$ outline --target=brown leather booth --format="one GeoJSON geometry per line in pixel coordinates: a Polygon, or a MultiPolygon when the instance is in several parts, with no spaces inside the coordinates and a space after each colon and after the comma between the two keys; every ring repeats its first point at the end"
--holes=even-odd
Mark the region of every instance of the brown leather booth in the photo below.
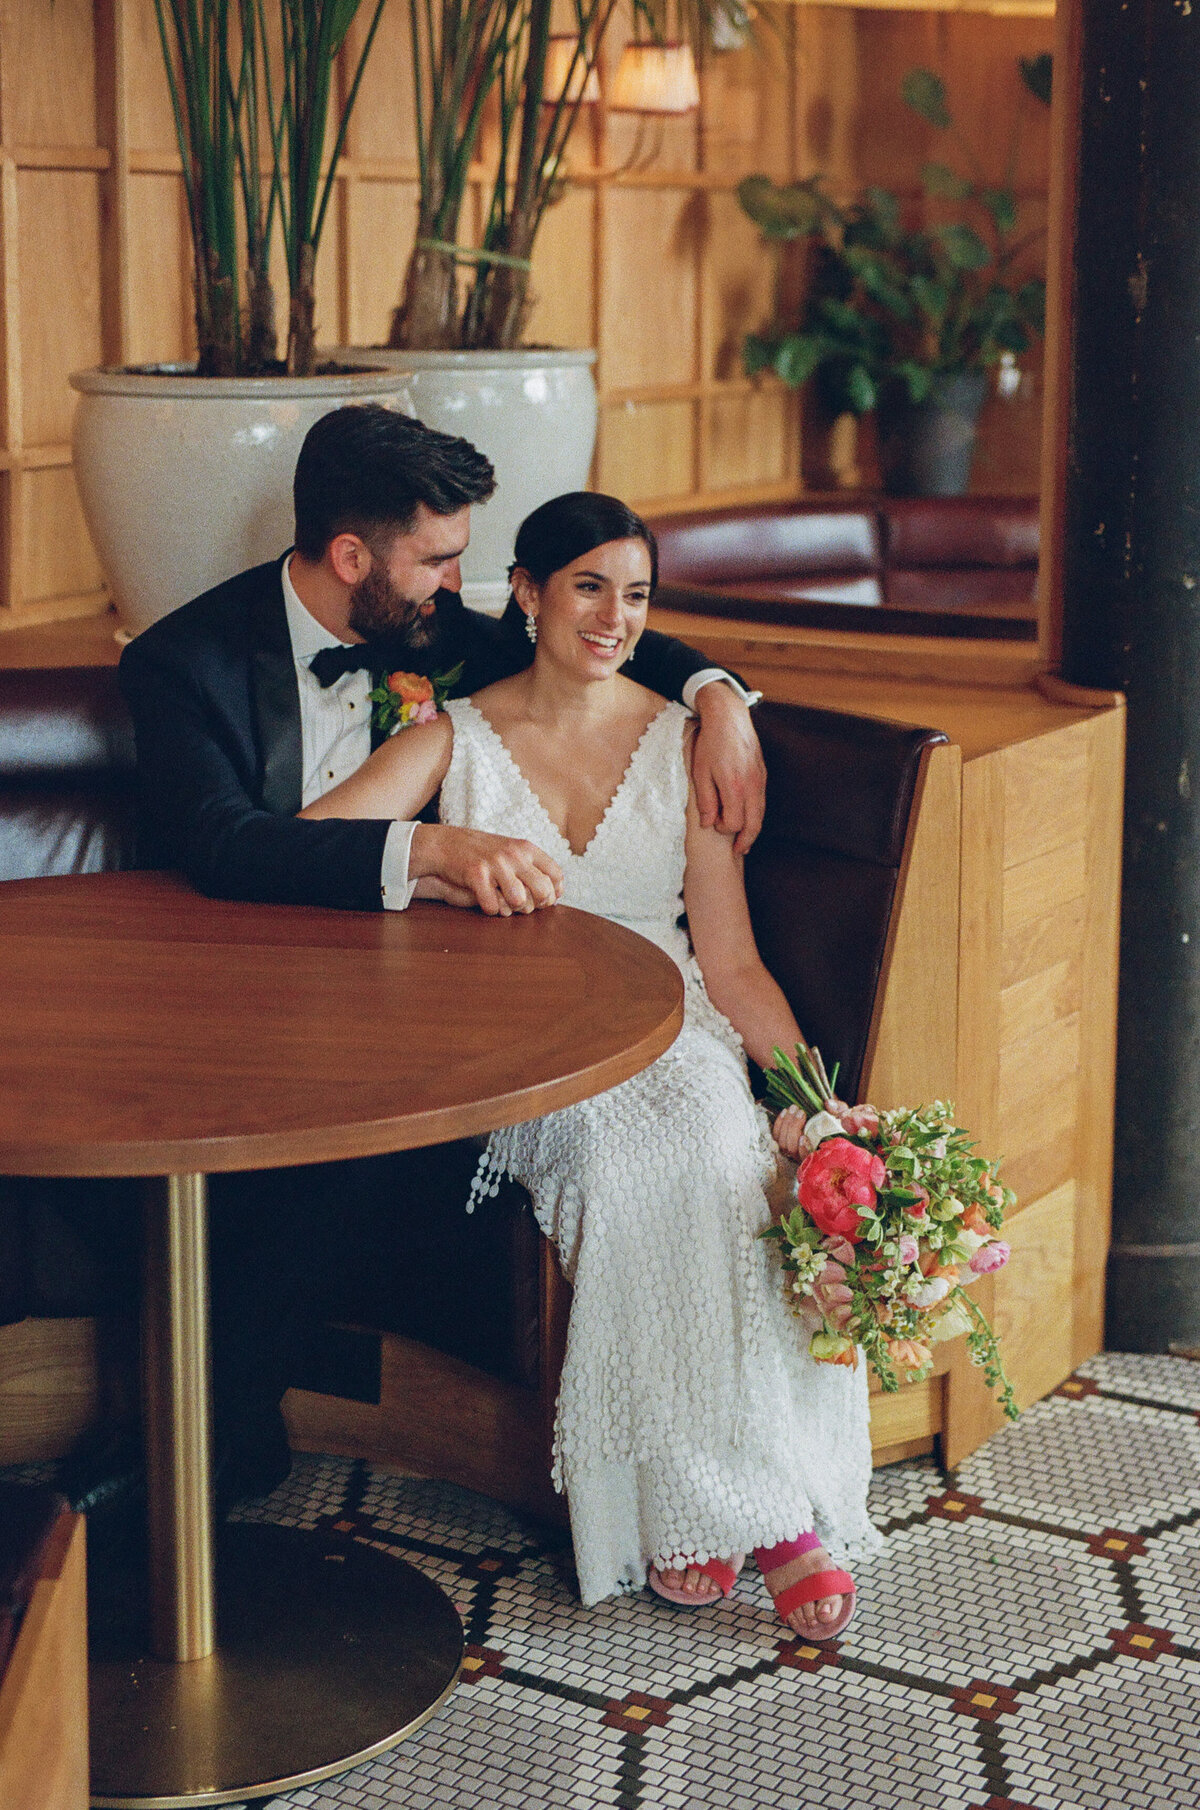
{"type": "MultiPolygon", "coordinates": [[[[764,703],[755,714],[769,770],[767,821],[746,868],[752,914],[760,946],[807,1032],[841,1068],[841,1087],[852,1098],[869,1060],[924,763],[941,733],[816,709],[764,703]]],[[[467,1377],[478,1370],[530,1394],[544,1420],[557,1383],[547,1317],[556,1313],[542,1242],[523,1192],[511,1186],[468,1217],[463,1208],[478,1152],[472,1144],[456,1144],[336,1166],[345,1230],[342,1266],[329,1279],[326,1329],[315,1331],[305,1374],[293,1380],[309,1390],[366,1402],[379,1398],[381,1333],[399,1334],[443,1355],[467,1377]]],[[[132,809],[132,737],[112,668],[0,671],[0,880],[121,867],[136,863],[132,809]]],[[[130,1295],[137,1216],[136,1182],[0,1180],[0,1323],[32,1316],[88,1314],[130,1295]]]]}
{"type": "Polygon", "coordinates": [[[992,639],[1036,640],[1036,583],[1039,547],[1039,507],[1037,498],[967,496],[962,498],[817,499],[736,506],[651,519],[659,543],[660,584],[655,601],[661,608],[802,626],[992,639]]]}

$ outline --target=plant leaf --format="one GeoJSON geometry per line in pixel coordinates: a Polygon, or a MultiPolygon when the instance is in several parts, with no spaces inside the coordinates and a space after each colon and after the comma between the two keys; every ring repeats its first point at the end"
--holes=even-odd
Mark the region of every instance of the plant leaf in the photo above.
{"type": "Polygon", "coordinates": [[[933,229],[931,236],[939,241],[947,260],[953,267],[963,270],[977,270],[986,267],[991,261],[991,255],[985,243],[973,229],[960,223],[953,223],[933,229]]]}
{"type": "Polygon", "coordinates": [[[1046,106],[1051,104],[1053,56],[1051,52],[1044,52],[1032,58],[1018,58],[1021,76],[1027,90],[1046,106]]]}
{"type": "Polygon", "coordinates": [[[901,85],[901,93],[906,104],[929,124],[940,130],[948,129],[952,123],[946,102],[945,84],[935,72],[923,67],[917,67],[906,73],[901,85]]]}
{"type": "Polygon", "coordinates": [[[773,365],[776,373],[788,387],[799,388],[808,380],[823,355],[824,345],[819,337],[811,335],[791,334],[781,341],[776,350],[773,365]]]}
{"type": "Polygon", "coordinates": [[[1046,288],[1044,280],[1040,278],[1033,278],[1022,285],[1016,293],[1016,304],[1022,315],[1039,334],[1043,334],[1045,327],[1045,298],[1046,288]]]}
{"type": "Polygon", "coordinates": [[[878,225],[886,242],[892,243],[900,232],[900,206],[898,198],[891,192],[876,185],[869,185],[864,192],[866,203],[878,225]]]}
{"type": "Polygon", "coordinates": [[[971,195],[973,186],[970,181],[944,164],[930,161],[923,166],[921,174],[922,185],[928,195],[951,200],[962,201],[971,195]]]}
{"type": "Polygon", "coordinates": [[[1015,197],[1011,189],[994,189],[981,192],[980,201],[990,214],[998,232],[1008,233],[1015,229],[1017,210],[1015,197]]]}
{"type": "Polygon", "coordinates": [[[796,183],[781,187],[773,183],[769,177],[759,174],[745,178],[738,186],[737,195],[741,207],[768,238],[787,240],[810,236],[819,229],[821,213],[819,202],[810,184],[796,183]]]}
{"type": "Polygon", "coordinates": [[[773,367],[776,346],[777,342],[763,335],[750,334],[746,336],[743,345],[743,366],[747,375],[752,376],[773,367]]]}
{"type": "MultiPolygon", "coordinates": [[[[933,380],[933,372],[927,367],[918,364],[914,361],[904,361],[897,366],[897,375],[902,376],[906,384],[911,402],[916,405],[926,400],[931,391],[933,380]]],[[[920,1197],[913,1195],[914,1200],[920,1197]]]]}
{"type": "Polygon", "coordinates": [[[877,387],[869,372],[860,364],[854,364],[847,372],[844,381],[844,392],[851,411],[858,415],[866,414],[876,407],[877,401],[877,387]]]}
{"type": "Polygon", "coordinates": [[[945,314],[949,304],[949,292],[945,284],[939,282],[935,279],[916,274],[910,281],[910,289],[914,302],[920,311],[940,323],[945,314]]]}

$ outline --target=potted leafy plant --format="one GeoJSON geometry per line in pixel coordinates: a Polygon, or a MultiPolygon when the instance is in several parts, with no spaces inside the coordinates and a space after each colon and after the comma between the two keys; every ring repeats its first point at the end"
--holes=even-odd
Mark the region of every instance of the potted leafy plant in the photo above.
{"type": "MultiPolygon", "coordinates": [[[[1014,180],[1020,113],[1015,121],[1004,182],[988,183],[972,150],[957,139],[970,174],[942,161],[925,163],[921,180],[931,217],[912,222],[896,194],[872,185],[844,205],[830,195],[820,174],[783,187],[762,176],[747,177],[738,188],[740,204],[770,242],[807,241],[814,250],[811,280],[798,320],[781,320],[744,341],[744,362],[749,373],[771,370],[793,388],[813,381],[829,414],[877,412],[883,486],[894,494],[960,494],[968,485],[977,419],[991,368],[1022,356],[1044,329],[1044,280],[1024,268],[1040,232],[1020,233],[1014,180]]],[[[901,90],[905,103],[939,132],[955,134],[942,79],[930,70],[917,68],[905,75],[901,90]]],[[[1049,104],[1051,59],[1045,55],[1020,62],[1023,91],[1049,104]]]]}
{"type": "MultiPolygon", "coordinates": [[[[668,0],[577,0],[567,13],[548,0],[434,0],[412,11],[412,48],[419,182],[418,226],[392,325],[387,356],[410,372],[416,412],[429,423],[468,435],[493,460],[500,478],[496,496],[475,514],[471,545],[464,560],[464,597],[480,608],[499,609],[507,595],[506,569],[516,528],[525,514],[554,494],[586,485],[596,433],[595,350],[523,346],[530,309],[532,257],[542,220],[567,183],[566,151],[585,109],[598,95],[598,62],[607,33],[622,8],[640,34],[662,48],[668,24],[668,0]],[[485,120],[495,136],[478,246],[464,244],[460,223],[469,174],[478,157],[485,120]]],[[[692,45],[702,42],[717,16],[745,23],[743,0],[687,0],[676,13],[692,45]]],[[[339,356],[358,363],[379,358],[378,347],[341,349],[339,356]]],[[[677,104],[664,94],[663,111],[677,104]]]]}
{"type": "Polygon", "coordinates": [[[314,420],[343,401],[372,399],[412,408],[403,373],[319,368],[316,352],[315,266],[339,154],[385,0],[367,0],[368,26],[341,102],[334,102],[334,67],[363,0],[154,0],[181,161],[192,240],[197,364],[76,372],[70,382],[81,393],[74,428],[75,470],[85,516],[125,627],[134,631],[243,567],[281,552],[291,536],[290,480],[300,442],[314,420]],[[273,242],[283,244],[288,294],[285,348],[278,354],[270,253],[273,242]]]}

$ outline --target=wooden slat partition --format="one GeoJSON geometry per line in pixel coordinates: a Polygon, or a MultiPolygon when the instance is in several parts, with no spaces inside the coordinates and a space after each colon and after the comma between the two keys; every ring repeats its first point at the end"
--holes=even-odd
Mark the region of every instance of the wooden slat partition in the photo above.
{"type": "MultiPolygon", "coordinates": [[[[920,164],[937,153],[933,134],[904,110],[896,92],[904,69],[925,62],[944,71],[956,112],[999,180],[1006,146],[993,125],[1016,100],[1015,58],[1050,47],[1047,19],[927,10],[767,5],[761,45],[711,55],[703,72],[700,115],[665,124],[654,163],[616,175],[633,146],[633,123],[598,106],[571,148],[571,185],[548,217],[536,253],[532,342],[598,346],[601,417],[594,481],[649,509],[791,496],[802,486],[798,400],[772,380],[748,381],[740,372],[741,339],[771,314],[776,267],[736,203],[736,183],[758,169],[780,180],[822,168],[842,194],[869,180],[900,188],[916,206],[920,164]]],[[[82,520],[70,470],[71,368],[101,362],[170,360],[190,355],[193,331],[182,185],[151,0],[0,0],[0,627],[93,613],[105,605],[103,579],[82,520]]],[[[406,51],[407,7],[386,8],[351,132],[319,269],[318,317],[325,341],[379,342],[386,334],[415,220],[415,153],[406,51]]],[[[1037,486],[1039,379],[1036,369],[1014,404],[989,403],[977,471],[979,488],[1029,492],[1037,486]]],[[[1029,113],[1017,178],[1031,222],[1044,217],[1049,151],[1047,121],[1029,113]]],[[[464,235],[476,235],[490,144],[485,139],[465,212],[464,235]]],[[[841,478],[871,477],[870,455],[840,435],[841,478]]],[[[605,51],[610,69],[620,49],[619,33],[605,51]]]]}

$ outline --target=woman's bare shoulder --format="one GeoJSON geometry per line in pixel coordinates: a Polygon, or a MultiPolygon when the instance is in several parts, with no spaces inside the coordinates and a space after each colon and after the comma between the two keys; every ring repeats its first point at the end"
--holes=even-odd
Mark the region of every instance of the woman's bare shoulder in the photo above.
{"type": "Polygon", "coordinates": [[[617,675],[613,682],[618,691],[622,707],[631,719],[641,718],[646,725],[656,718],[664,709],[670,707],[670,702],[660,694],[622,673],[617,675]]]}
{"type": "Polygon", "coordinates": [[[493,708],[503,712],[512,708],[523,689],[521,682],[525,675],[521,673],[495,682],[470,695],[469,702],[489,717],[493,708]]]}

